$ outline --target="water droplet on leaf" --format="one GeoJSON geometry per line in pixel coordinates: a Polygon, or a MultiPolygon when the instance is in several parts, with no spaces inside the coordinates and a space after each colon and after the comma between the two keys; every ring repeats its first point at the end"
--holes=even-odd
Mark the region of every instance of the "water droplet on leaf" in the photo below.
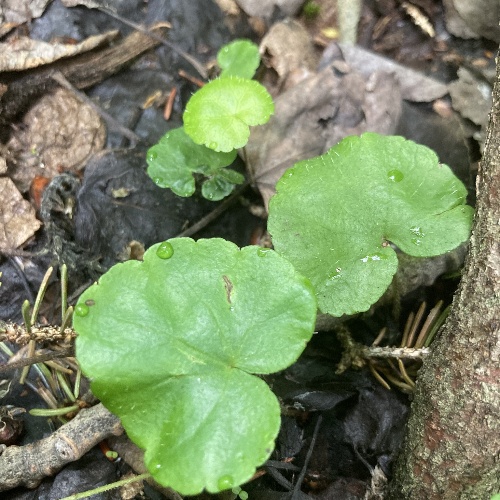
{"type": "Polygon", "coordinates": [[[90,310],[88,305],[84,304],[77,304],[74,311],[74,314],[81,317],[87,316],[90,310]]]}
{"type": "Polygon", "coordinates": [[[148,154],[148,161],[153,161],[157,159],[158,155],[158,153],[154,152],[152,152],[148,154]]]}
{"type": "Polygon", "coordinates": [[[387,172],[388,179],[394,182],[401,182],[404,178],[404,174],[400,171],[396,169],[394,169],[387,172]]]}
{"type": "Polygon", "coordinates": [[[233,485],[234,481],[233,477],[229,475],[225,475],[218,479],[217,486],[219,490],[223,490],[231,488],[233,485]]]}
{"type": "Polygon", "coordinates": [[[215,150],[218,148],[218,143],[216,142],[210,142],[208,146],[210,149],[215,150]]]}
{"type": "Polygon", "coordinates": [[[419,227],[415,226],[415,227],[410,228],[410,232],[414,235],[420,238],[424,237],[425,235],[421,229],[421,227],[419,227]]]}
{"type": "Polygon", "coordinates": [[[174,252],[174,249],[171,243],[167,241],[165,241],[159,245],[156,251],[156,255],[160,258],[163,259],[167,259],[171,258],[174,252]]]}
{"type": "Polygon", "coordinates": [[[421,240],[417,238],[412,238],[412,240],[411,240],[413,244],[417,245],[417,246],[421,244],[421,240]]]}
{"type": "Polygon", "coordinates": [[[257,249],[257,255],[260,257],[264,257],[269,253],[271,252],[271,249],[267,248],[263,248],[261,247],[257,249]]]}
{"type": "Polygon", "coordinates": [[[156,185],[162,186],[164,183],[164,179],[160,177],[156,177],[152,180],[154,181],[156,185]]]}
{"type": "Polygon", "coordinates": [[[369,261],[379,261],[381,260],[381,256],[377,254],[373,254],[375,255],[368,255],[361,259],[361,260],[363,263],[367,263],[369,261]]]}

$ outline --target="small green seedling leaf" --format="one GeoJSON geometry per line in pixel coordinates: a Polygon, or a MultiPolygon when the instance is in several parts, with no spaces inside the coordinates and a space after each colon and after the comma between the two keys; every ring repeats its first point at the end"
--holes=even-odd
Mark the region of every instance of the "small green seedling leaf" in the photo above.
{"type": "Polygon", "coordinates": [[[130,438],[145,451],[145,464],[157,482],[187,495],[197,494],[204,489],[214,492],[234,487],[248,480],[258,466],[270,456],[280,425],[280,404],[263,380],[253,374],[265,374],[284,369],[297,359],[313,332],[317,305],[313,290],[308,280],[300,276],[289,262],[273,251],[252,246],[241,249],[222,239],[198,240],[179,238],[153,246],[145,253],[143,262],[129,261],[115,266],[81,296],[77,305],[92,304],[86,314],[74,316],[74,327],[78,333],[77,355],[83,371],[92,381],[92,390],[108,409],[119,416],[130,438]]]}
{"type": "Polygon", "coordinates": [[[258,46],[249,40],[236,40],[231,43],[223,46],[217,55],[217,61],[222,71],[220,77],[235,76],[252,79],[260,63],[260,56],[258,46]]]}
{"type": "Polygon", "coordinates": [[[387,289],[397,268],[397,256],[389,242],[394,244],[407,254],[419,257],[439,255],[449,251],[469,238],[473,209],[465,204],[467,190],[447,165],[440,164],[435,153],[429,149],[400,137],[385,137],[370,132],[359,137],[348,137],[321,156],[300,162],[286,172],[277,184],[277,194],[271,199],[268,225],[276,250],[290,260],[300,272],[309,278],[315,287],[320,310],[336,316],[367,310],[387,289]]]}
{"type": "MultiPolygon", "coordinates": [[[[150,148],[147,154],[148,174],[158,186],[169,188],[177,195],[186,197],[192,195],[195,191],[195,184],[194,173],[202,173],[209,178],[218,175],[220,170],[233,162],[237,154],[236,150],[228,152],[217,152],[202,145],[194,143],[192,139],[185,133],[184,129],[180,127],[169,131],[161,138],[159,142],[150,148]]],[[[226,188],[228,195],[237,183],[233,183],[226,188]]],[[[208,198],[214,200],[217,198],[208,198]]]]}
{"type": "Polygon", "coordinates": [[[197,91],[188,102],[183,116],[185,132],[198,144],[202,144],[215,151],[228,152],[245,146],[249,137],[249,126],[259,125],[267,122],[274,111],[274,106],[272,98],[264,87],[258,82],[238,77],[230,76],[213,80],[197,91]]]}
{"type": "Polygon", "coordinates": [[[215,175],[205,181],[202,186],[202,196],[212,201],[217,201],[221,200],[230,194],[236,184],[240,184],[244,182],[244,176],[233,170],[230,169],[220,172],[220,174],[215,175]]]}

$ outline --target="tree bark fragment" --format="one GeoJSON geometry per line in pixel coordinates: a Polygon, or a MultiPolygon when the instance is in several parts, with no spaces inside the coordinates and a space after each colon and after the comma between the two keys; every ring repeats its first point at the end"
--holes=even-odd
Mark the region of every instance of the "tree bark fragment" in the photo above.
{"type": "Polygon", "coordinates": [[[493,106],[490,114],[485,149],[477,181],[477,207],[469,251],[461,284],[454,299],[450,315],[422,368],[419,375],[406,438],[396,466],[389,497],[395,500],[410,499],[446,500],[451,499],[483,500],[500,491],[500,63],[497,58],[497,78],[493,93],[493,106]]]}

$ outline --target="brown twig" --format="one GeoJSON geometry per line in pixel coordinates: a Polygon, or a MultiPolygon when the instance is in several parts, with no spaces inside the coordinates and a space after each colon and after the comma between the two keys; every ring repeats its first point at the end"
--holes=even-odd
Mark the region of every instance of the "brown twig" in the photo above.
{"type": "Polygon", "coordinates": [[[0,457],[0,491],[5,491],[20,486],[31,488],[36,487],[44,477],[52,475],[58,471],[65,465],[77,460],[102,440],[114,435],[119,435],[124,431],[118,418],[109,412],[101,403],[89,409],[82,409],[76,417],[46,438],[34,443],[20,447],[16,446],[9,446],[0,457]]]}
{"type": "Polygon", "coordinates": [[[0,375],[10,371],[23,367],[52,360],[58,358],[63,358],[74,355],[74,348],[70,348],[62,351],[58,351],[50,352],[32,356],[9,363],[4,365],[0,365],[0,375]]]}
{"type": "MultiPolygon", "coordinates": [[[[126,37],[123,41],[99,51],[93,51],[76,56],[70,59],[64,59],[46,66],[23,72],[21,76],[13,81],[5,80],[8,89],[0,96],[0,141],[5,141],[10,133],[9,124],[44,94],[54,89],[58,84],[52,77],[57,72],[61,72],[72,85],[80,90],[94,85],[104,80],[117,72],[142,53],[160,44],[152,35],[161,36],[165,31],[165,27],[152,27],[147,34],[140,32],[135,32],[126,37]]],[[[5,81],[0,74],[0,84],[5,81]]]]}
{"type": "Polygon", "coordinates": [[[201,88],[205,85],[205,82],[197,78],[190,75],[185,71],[181,69],[178,71],[178,75],[201,88]]]}

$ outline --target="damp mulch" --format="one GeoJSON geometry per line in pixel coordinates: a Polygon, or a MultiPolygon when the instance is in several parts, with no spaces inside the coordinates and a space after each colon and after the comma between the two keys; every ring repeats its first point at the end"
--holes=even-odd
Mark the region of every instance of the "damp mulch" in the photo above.
{"type": "MultiPolygon", "coordinates": [[[[60,59],[56,50],[37,43],[25,50],[46,62],[30,67],[19,50],[18,59],[0,73],[0,139],[4,163],[2,193],[4,234],[0,256],[0,320],[23,324],[23,302],[33,303],[49,266],[54,266],[38,316],[42,325],[61,324],[61,263],[68,267],[68,303],[73,306],[80,293],[115,263],[140,256],[151,244],[181,235],[225,238],[241,246],[267,243],[265,208],[276,173],[288,167],[308,149],[311,157],[346,135],[371,130],[399,134],[433,148],[473,192],[475,163],[480,157],[483,124],[466,110],[468,90],[487,84],[493,61],[494,44],[483,39],[465,41],[446,34],[441,2],[421,2],[420,12],[441,31],[430,38],[407,12],[393,2],[366,3],[361,14],[358,48],[338,46],[330,38],[336,19],[327,2],[318,2],[325,15],[315,18],[299,12],[292,22],[276,7],[266,21],[248,17],[245,13],[224,12],[212,0],[110,1],[106,9],[67,6],[55,0],[37,17],[18,21],[13,32],[0,35],[61,44],[67,53],[60,59]],[[225,201],[213,203],[197,195],[184,199],[156,186],[146,174],[146,152],[167,130],[180,126],[186,102],[202,81],[212,76],[214,56],[223,44],[244,36],[260,43],[265,36],[264,64],[259,74],[283,109],[296,109],[294,128],[288,122],[252,140],[247,151],[256,170],[247,174],[249,182],[225,201]],[[311,107],[293,91],[294,78],[311,77],[311,107]],[[448,82],[459,78],[465,87],[455,88],[457,108],[464,109],[465,118],[456,113],[450,103],[448,82]],[[294,133],[296,151],[287,151],[288,165],[278,164],[283,158],[282,139],[294,133]],[[303,41],[292,65],[287,58],[289,35],[303,41]],[[321,90],[326,82],[317,68],[336,67],[327,95],[321,90]],[[270,180],[258,182],[266,172],[258,169],[276,162],[270,180]],[[399,83],[417,77],[422,78],[419,90],[399,83]],[[368,48],[391,59],[383,63],[363,50],[368,48]],[[74,55],[70,50],[84,41],[90,44],[74,55]],[[153,38],[141,31],[142,26],[152,27],[153,38]],[[372,75],[388,62],[389,66],[373,80],[372,75]]],[[[404,383],[393,364],[338,370],[344,347],[333,330],[341,324],[324,321],[298,361],[285,371],[265,378],[282,403],[282,425],[272,457],[243,488],[252,500],[380,498],[402,439],[411,399],[411,385],[404,383]]],[[[369,346],[376,339],[386,346],[399,344],[406,323],[419,328],[413,317],[423,302],[422,316],[439,301],[450,304],[464,252],[455,255],[453,262],[433,261],[412,269],[403,283],[404,293],[395,293],[364,314],[341,322],[355,341],[369,346]]],[[[0,438],[5,445],[26,446],[52,434],[73,415],[50,419],[32,416],[28,410],[69,403],[60,381],[56,384],[49,368],[32,367],[24,384],[19,383],[23,367],[5,370],[5,366],[21,359],[18,345],[6,343],[1,353],[0,392],[0,438]]],[[[1,494],[6,500],[57,499],[115,481],[131,473],[134,460],[105,455],[111,443],[97,447],[29,489],[20,487],[1,494]]],[[[145,485],[137,490],[116,490],[95,495],[95,499],[142,498],[182,498],[145,485]]],[[[74,388],[76,364],[68,357],[66,380],[74,388]]],[[[37,356],[52,352],[55,347],[49,342],[37,346],[37,356]]],[[[197,498],[235,498],[234,494],[226,492],[197,498]]],[[[27,447],[25,461],[39,461],[27,447]]],[[[82,379],[80,395],[88,391],[88,381],[82,379]]],[[[245,165],[240,159],[234,167],[245,173],[245,165]]]]}

